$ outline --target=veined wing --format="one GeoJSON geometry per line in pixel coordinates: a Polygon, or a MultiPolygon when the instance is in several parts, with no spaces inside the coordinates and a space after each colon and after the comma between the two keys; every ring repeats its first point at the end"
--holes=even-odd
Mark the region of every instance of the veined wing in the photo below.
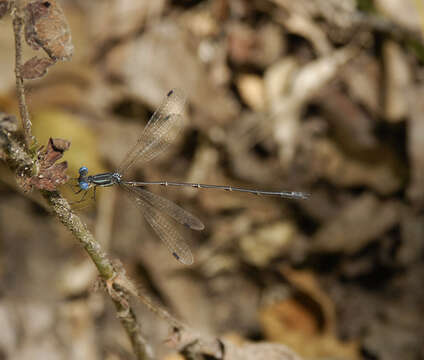
{"type": "Polygon", "coordinates": [[[146,131],[151,129],[153,132],[155,128],[160,127],[161,123],[166,116],[170,114],[181,114],[184,108],[186,99],[184,93],[181,89],[175,88],[168,92],[166,96],[161,103],[149,120],[149,121],[144,130],[146,131]]]}
{"type": "MultiPolygon", "coordinates": [[[[166,215],[139,196],[136,196],[134,198],[136,204],[143,214],[146,220],[155,231],[168,248],[171,253],[177,260],[186,265],[191,265],[193,262],[193,257],[189,247],[182,237],[166,217],[166,215]]],[[[129,191],[134,190],[132,191],[137,195],[139,194],[132,188],[124,185],[123,188],[129,191]]]]}
{"type": "Polygon", "coordinates": [[[117,171],[121,174],[124,174],[136,161],[147,162],[154,158],[167,148],[173,141],[178,134],[183,124],[181,113],[183,110],[185,102],[185,97],[182,91],[178,89],[172,89],[167,95],[150,119],[133,148],[128,152],[122,163],[117,171]]]}
{"type": "Polygon", "coordinates": [[[141,198],[160,211],[167,214],[179,223],[193,230],[204,230],[204,224],[196,217],[189,212],[179,206],[173,202],[169,200],[151,192],[141,187],[126,186],[124,181],[124,186],[129,190],[135,193],[137,197],[141,198]]]}

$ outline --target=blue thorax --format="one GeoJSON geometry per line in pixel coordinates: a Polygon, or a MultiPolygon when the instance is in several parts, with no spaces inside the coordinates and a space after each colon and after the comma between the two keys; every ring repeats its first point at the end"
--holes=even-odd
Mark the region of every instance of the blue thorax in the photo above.
{"type": "Polygon", "coordinates": [[[122,179],[121,175],[117,172],[113,173],[111,172],[93,175],[91,176],[87,176],[88,172],[88,167],[82,166],[79,170],[79,176],[78,180],[79,186],[82,190],[88,190],[91,185],[96,186],[103,186],[103,187],[115,185],[120,183],[122,179]]]}

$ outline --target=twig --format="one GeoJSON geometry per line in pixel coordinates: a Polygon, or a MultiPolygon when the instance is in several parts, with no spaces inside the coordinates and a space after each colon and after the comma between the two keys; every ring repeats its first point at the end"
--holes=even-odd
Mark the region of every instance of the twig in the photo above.
{"type": "Polygon", "coordinates": [[[17,95],[19,104],[19,110],[22,122],[25,140],[27,148],[29,149],[34,140],[32,133],[32,126],[26,102],[25,94],[24,81],[21,70],[22,68],[22,32],[24,21],[18,0],[17,1],[12,2],[12,13],[15,42],[15,71],[17,95]]]}
{"type": "MultiPolygon", "coordinates": [[[[77,215],[73,213],[67,201],[57,192],[51,192],[43,191],[42,194],[49,204],[60,221],[64,224],[66,228],[70,230],[84,248],[97,268],[102,279],[106,281],[115,277],[116,272],[111,261],[85,225],[77,215]]],[[[112,297],[119,315],[120,320],[128,335],[138,359],[148,359],[150,351],[140,331],[136,317],[128,302],[124,293],[119,293],[119,297],[112,297]]]]}
{"type": "Polygon", "coordinates": [[[156,315],[170,324],[174,330],[179,332],[187,330],[188,327],[180,321],[171,315],[167,310],[163,308],[147,295],[136,287],[132,281],[128,279],[122,266],[115,261],[114,263],[117,270],[116,276],[112,279],[110,283],[106,282],[110,290],[112,285],[121,289],[126,293],[136,298],[140,301],[151,311],[156,314],[156,315]]]}
{"type": "MultiPolygon", "coordinates": [[[[73,234],[84,248],[96,266],[102,279],[106,281],[113,278],[116,273],[111,261],[101,248],[100,244],[95,240],[93,236],[78,216],[72,212],[68,203],[58,192],[50,192],[44,191],[43,195],[51,206],[55,214],[58,218],[73,234]]],[[[146,359],[150,358],[150,352],[139,328],[136,317],[128,302],[124,293],[119,293],[119,297],[112,297],[119,315],[120,320],[128,335],[132,344],[135,353],[138,359],[146,359]]]]}

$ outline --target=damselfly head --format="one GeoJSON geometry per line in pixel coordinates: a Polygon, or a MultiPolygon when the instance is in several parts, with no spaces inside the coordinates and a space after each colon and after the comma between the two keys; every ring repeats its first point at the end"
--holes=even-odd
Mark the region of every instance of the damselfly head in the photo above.
{"type": "Polygon", "coordinates": [[[79,172],[80,176],[84,177],[85,176],[88,174],[88,168],[84,166],[82,166],[81,168],[80,166],[79,172]]]}
{"type": "Polygon", "coordinates": [[[80,166],[79,172],[78,185],[82,190],[86,190],[88,189],[90,185],[88,181],[86,176],[88,173],[88,168],[84,166],[82,166],[81,168],[80,166]]]}

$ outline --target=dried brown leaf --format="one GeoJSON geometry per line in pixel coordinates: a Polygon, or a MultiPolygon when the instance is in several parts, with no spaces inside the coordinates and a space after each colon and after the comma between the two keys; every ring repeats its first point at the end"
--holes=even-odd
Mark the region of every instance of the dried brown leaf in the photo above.
{"type": "Polygon", "coordinates": [[[358,359],[358,345],[352,342],[342,342],[337,339],[336,330],[336,316],[334,304],[327,294],[321,288],[317,279],[312,272],[295,270],[282,266],[281,271],[296,290],[297,296],[287,298],[262,308],[260,314],[260,319],[267,339],[284,343],[291,347],[305,358],[328,358],[358,359]]]}
{"type": "Polygon", "coordinates": [[[320,328],[323,332],[335,333],[336,327],[336,313],[334,303],[321,287],[317,278],[312,272],[305,270],[295,270],[287,265],[281,266],[281,272],[293,287],[304,296],[310,299],[312,303],[319,305],[320,316],[322,316],[320,328]]]}
{"type": "Polygon", "coordinates": [[[50,139],[52,146],[55,151],[63,153],[64,151],[68,150],[70,146],[70,142],[66,140],[58,138],[54,139],[50,139]]]}
{"type": "Polygon", "coordinates": [[[30,185],[37,187],[35,188],[51,191],[56,190],[58,186],[64,184],[68,181],[68,177],[66,174],[67,166],[67,162],[55,163],[63,156],[63,152],[69,148],[71,142],[61,139],[54,139],[50,138],[46,149],[39,157],[40,168],[39,173],[30,179],[30,185]]]}
{"type": "Polygon", "coordinates": [[[68,60],[72,57],[73,47],[70,30],[62,9],[58,3],[54,0],[44,1],[46,0],[33,0],[25,8],[25,37],[27,42],[33,49],[37,50],[41,47],[49,56],[53,60],[60,60],[64,61],[68,60]]]}
{"type": "Polygon", "coordinates": [[[35,79],[43,77],[47,72],[47,69],[55,63],[55,61],[49,58],[40,58],[36,56],[34,56],[34,57],[27,61],[23,66],[22,73],[24,78],[27,79],[35,79]]]}

